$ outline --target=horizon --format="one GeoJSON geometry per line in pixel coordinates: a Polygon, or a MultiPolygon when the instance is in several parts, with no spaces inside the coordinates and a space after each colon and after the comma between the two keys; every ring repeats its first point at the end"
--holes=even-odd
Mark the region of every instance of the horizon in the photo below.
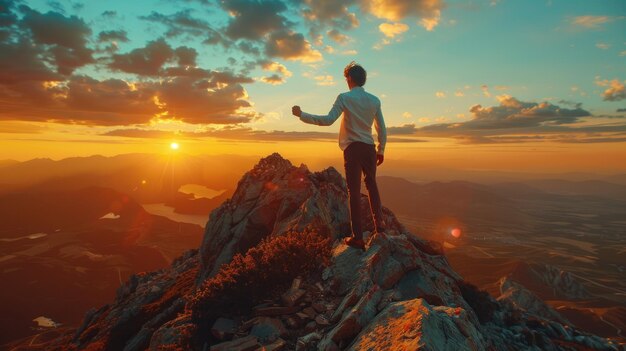
{"type": "Polygon", "coordinates": [[[289,158],[306,159],[314,149],[317,156],[341,157],[337,143],[338,121],[328,128],[306,125],[290,114],[291,105],[300,105],[303,111],[321,115],[329,110],[337,94],[347,90],[342,68],[354,59],[369,71],[365,89],[380,97],[389,134],[386,158],[415,163],[423,162],[450,163],[451,169],[469,169],[563,173],[573,172],[618,173],[626,171],[626,95],[624,88],[626,73],[626,7],[622,1],[593,2],[551,0],[531,3],[491,0],[480,1],[352,2],[323,6],[317,2],[213,2],[158,3],[158,11],[140,0],[119,13],[117,3],[22,1],[0,3],[7,22],[0,41],[5,53],[0,60],[5,69],[0,81],[0,159],[28,160],[41,157],[54,159],[99,154],[106,156],[137,152],[166,153],[169,143],[178,143],[181,153],[210,154],[266,155],[276,151],[289,158]],[[523,18],[534,18],[532,27],[523,18]]]}

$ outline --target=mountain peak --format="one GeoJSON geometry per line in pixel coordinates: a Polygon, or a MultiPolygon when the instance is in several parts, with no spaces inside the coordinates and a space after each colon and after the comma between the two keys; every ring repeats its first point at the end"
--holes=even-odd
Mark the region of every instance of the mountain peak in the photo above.
{"type": "MultiPolygon", "coordinates": [[[[439,246],[408,232],[388,209],[383,209],[386,232],[370,234],[366,252],[346,246],[341,239],[350,232],[346,182],[333,167],[320,172],[310,172],[306,166],[296,167],[277,153],[263,159],[242,177],[232,197],[211,213],[200,249],[187,251],[166,269],[134,275],[120,288],[115,302],[88,312],[81,327],[46,344],[48,350],[158,350],[252,350],[273,349],[326,350],[392,349],[398,347],[429,350],[563,350],[576,349],[619,350],[619,345],[544,316],[535,315],[507,301],[498,301],[464,281],[449,265],[439,246]]],[[[367,196],[361,200],[366,231],[373,229],[367,196]]]]}

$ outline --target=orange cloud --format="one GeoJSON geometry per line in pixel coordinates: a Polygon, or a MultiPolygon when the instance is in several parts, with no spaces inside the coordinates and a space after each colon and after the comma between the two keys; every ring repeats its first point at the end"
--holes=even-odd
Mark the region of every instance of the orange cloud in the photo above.
{"type": "Polygon", "coordinates": [[[265,49],[266,54],[271,57],[280,57],[289,60],[294,60],[307,63],[321,61],[323,57],[320,52],[312,48],[310,43],[306,40],[302,34],[291,31],[279,31],[271,34],[268,39],[265,49]]]}
{"type": "Polygon", "coordinates": [[[416,17],[420,18],[420,24],[429,31],[433,30],[439,23],[441,15],[441,11],[444,6],[443,1],[437,0],[377,0],[367,1],[363,0],[361,3],[363,8],[371,13],[376,17],[392,21],[398,21],[408,17],[416,17]]]}
{"type": "Polygon", "coordinates": [[[389,38],[393,38],[405,32],[409,29],[409,26],[403,23],[383,23],[379,25],[379,28],[380,32],[384,34],[385,36],[389,38]]]}
{"type": "Polygon", "coordinates": [[[605,79],[606,80],[596,80],[596,85],[603,87],[608,87],[602,94],[603,100],[608,101],[620,101],[626,99],[626,92],[624,83],[619,81],[618,79],[614,79],[610,81],[605,79]]]}

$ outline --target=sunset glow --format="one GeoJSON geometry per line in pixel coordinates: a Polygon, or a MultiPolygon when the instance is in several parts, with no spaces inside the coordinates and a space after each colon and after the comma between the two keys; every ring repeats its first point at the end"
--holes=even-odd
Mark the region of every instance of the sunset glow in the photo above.
{"type": "Polygon", "coordinates": [[[337,136],[340,122],[324,128],[303,124],[291,114],[290,107],[297,104],[309,113],[327,113],[337,95],[347,90],[342,68],[354,59],[369,71],[365,89],[381,97],[389,137],[386,170],[405,169],[413,163],[434,162],[463,169],[500,170],[539,172],[577,172],[591,169],[608,174],[626,170],[625,124],[625,15],[622,1],[592,2],[558,0],[542,2],[488,1],[463,5],[438,1],[415,1],[406,6],[393,1],[357,2],[325,8],[315,1],[299,5],[280,1],[247,6],[242,2],[163,4],[153,11],[143,2],[87,2],[75,4],[29,0],[8,7],[6,33],[2,38],[6,76],[0,80],[0,159],[26,160],[41,157],[57,159],[98,154],[111,156],[123,153],[150,152],[160,148],[164,140],[178,139],[168,147],[171,152],[184,141],[186,152],[194,154],[232,154],[262,156],[278,151],[293,159],[337,159],[337,136]],[[273,14],[266,24],[248,20],[258,13],[273,14]],[[34,49],[17,58],[10,53],[19,53],[21,43],[34,49]],[[524,18],[534,18],[531,27],[524,18]]]}
{"type": "Polygon", "coordinates": [[[170,148],[173,150],[178,150],[179,148],[179,144],[175,142],[173,142],[170,144],[170,148]]]}

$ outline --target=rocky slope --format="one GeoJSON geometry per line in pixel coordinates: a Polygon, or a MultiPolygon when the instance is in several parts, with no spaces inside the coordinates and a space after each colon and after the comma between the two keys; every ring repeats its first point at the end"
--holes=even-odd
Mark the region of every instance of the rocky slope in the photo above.
{"type": "MultiPolygon", "coordinates": [[[[41,349],[56,350],[341,350],[623,350],[624,346],[577,330],[564,320],[557,321],[515,303],[515,296],[497,301],[464,281],[449,265],[439,246],[406,231],[390,211],[384,210],[387,232],[370,235],[366,252],[347,247],[338,239],[350,232],[345,182],[333,167],[320,172],[310,172],[304,165],[296,167],[276,153],[263,159],[241,179],[233,196],[211,213],[201,248],[186,252],[165,269],[133,275],[119,290],[113,302],[87,313],[81,326],[41,343],[16,342],[11,345],[23,350],[41,349]],[[321,255],[320,244],[327,245],[327,256],[321,255]],[[303,242],[294,241],[300,234],[303,242]]],[[[367,200],[364,196],[362,202],[368,230],[372,229],[367,200]]]]}

